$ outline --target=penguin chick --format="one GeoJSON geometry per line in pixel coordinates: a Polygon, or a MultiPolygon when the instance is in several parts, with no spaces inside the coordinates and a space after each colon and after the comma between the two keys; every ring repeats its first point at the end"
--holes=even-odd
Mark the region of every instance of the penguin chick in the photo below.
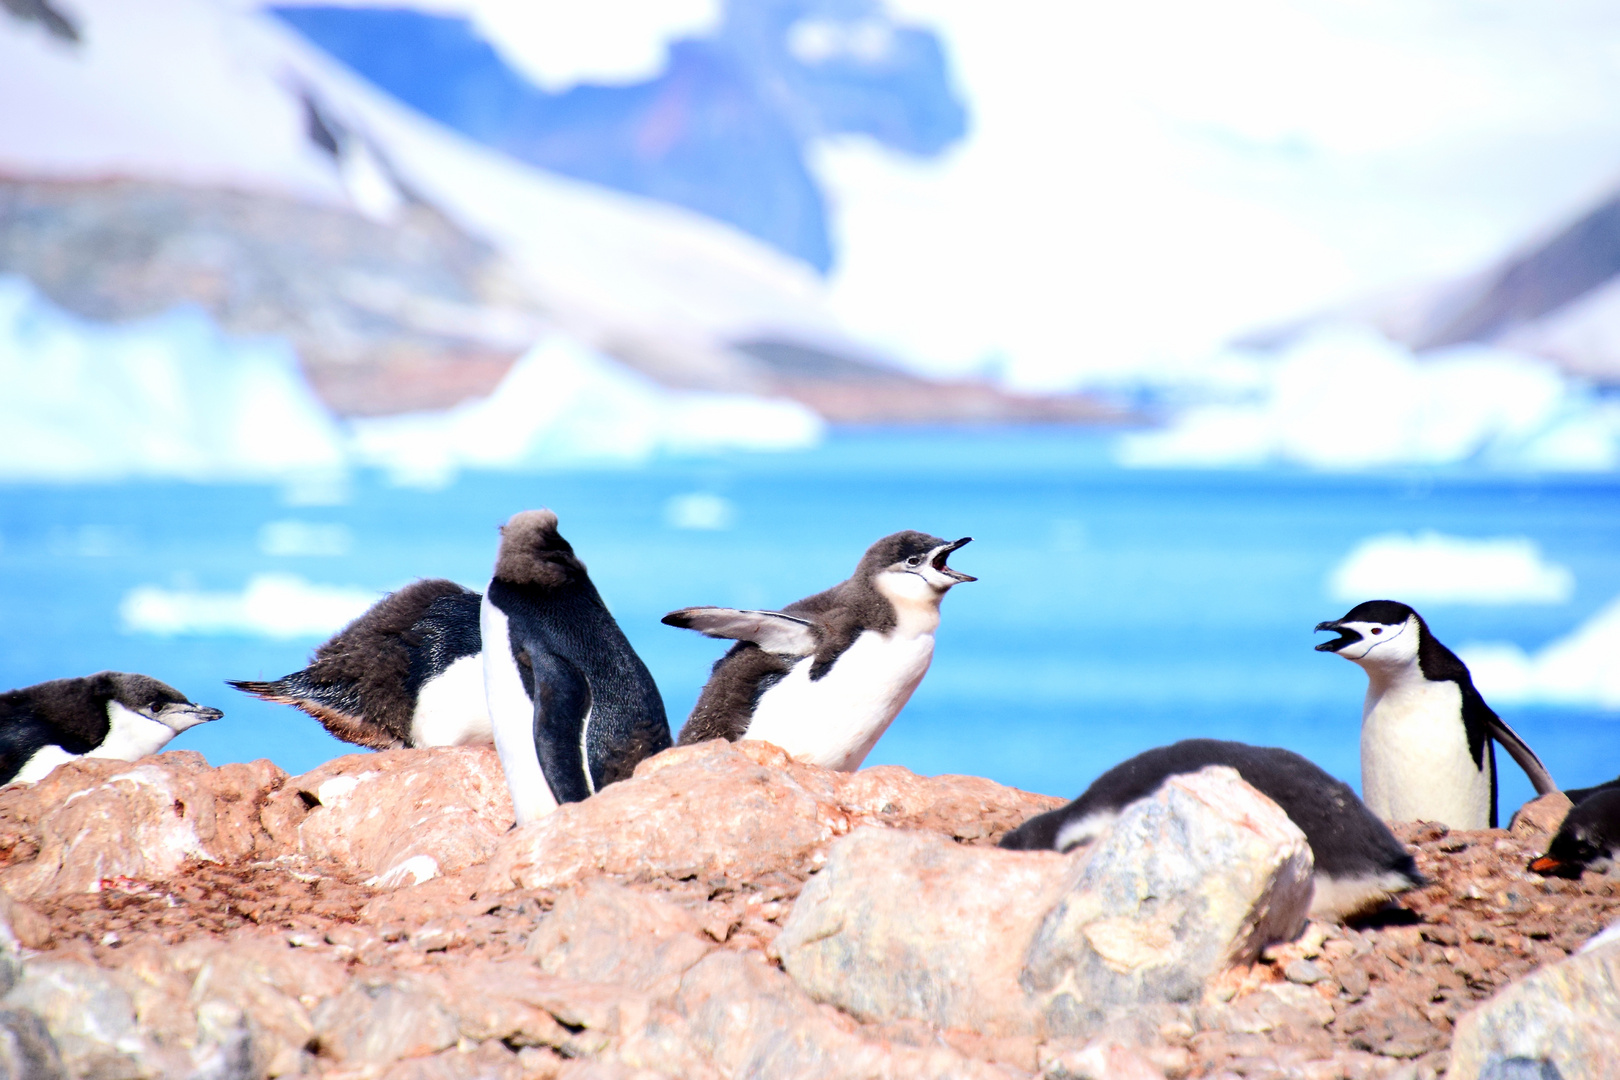
{"type": "Polygon", "coordinates": [[[432,579],[417,581],[385,597],[316,650],[309,666],[272,682],[228,681],[228,685],[269,701],[292,705],[316,718],[336,738],[375,749],[490,744],[492,737],[483,684],[479,622],[480,595],[448,580],[432,579]]]}
{"type": "Polygon", "coordinates": [[[503,528],[494,573],[480,608],[485,686],[494,737],[520,824],[537,819],[563,803],[583,800],[607,785],[630,776],[641,760],[672,745],[662,698],[650,674],[603,603],[580,560],[557,530],[557,516],[548,510],[518,512],[503,528]]]}
{"type": "Polygon", "coordinates": [[[90,676],[50,681],[0,694],[0,784],[38,781],[64,762],[87,756],[133,761],[161,750],[179,733],[224,715],[220,710],[194,704],[175,689],[146,675],[105,671],[90,676]]]}
{"type": "Polygon", "coordinates": [[[1539,758],[1483,700],[1462,661],[1435,638],[1424,621],[1409,605],[1379,599],[1358,605],[1340,620],[1318,623],[1316,631],[1335,631],[1340,637],[1317,645],[1316,651],[1332,652],[1363,667],[1369,678],[1361,731],[1362,793],[1368,807],[1386,821],[1429,820],[1457,829],[1474,830],[1497,826],[1497,781],[1493,740],[1500,743],[1526,772],[1539,795],[1558,789],[1539,758]]]}
{"type": "Polygon", "coordinates": [[[1427,884],[1409,852],[1348,786],[1301,756],[1285,749],[1208,739],[1190,739],[1142,753],[1103,773],[1082,795],[1068,805],[1032,818],[1001,838],[1001,848],[1066,851],[1093,842],[1128,805],[1153,794],[1169,776],[1191,773],[1212,765],[1232,766],[1247,783],[1278,804],[1307,837],[1315,862],[1314,892],[1311,907],[1312,918],[1339,920],[1377,908],[1397,894],[1427,884]]]}
{"type": "Polygon", "coordinates": [[[1603,787],[1576,804],[1568,814],[1551,841],[1545,854],[1531,862],[1527,868],[1542,875],[1578,878],[1587,870],[1605,874],[1613,869],[1620,846],[1620,789],[1603,787]]]}
{"type": "Polygon", "coordinates": [[[739,642],[717,663],[678,739],[683,745],[715,738],[764,740],[776,744],[798,759],[840,771],[855,771],[909,699],[930,666],[942,598],[955,584],[977,580],[946,565],[947,557],[972,539],[948,541],[916,531],[903,531],[881,539],[868,549],[850,579],[775,612],[699,606],[669,613],[662,622],[739,642]]]}

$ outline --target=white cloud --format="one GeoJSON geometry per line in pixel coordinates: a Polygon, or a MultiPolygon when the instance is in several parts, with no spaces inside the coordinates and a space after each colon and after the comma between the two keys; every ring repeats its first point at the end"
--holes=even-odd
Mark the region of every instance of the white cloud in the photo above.
{"type": "Polygon", "coordinates": [[[1409,603],[1504,604],[1521,603],[1542,604],[1567,602],[1574,592],[1574,577],[1567,568],[1547,561],[1534,541],[1524,537],[1464,538],[1427,531],[1412,535],[1392,533],[1363,539],[1329,575],[1327,590],[1332,597],[1352,604],[1373,599],[1394,599],[1409,603]]]}
{"type": "Polygon", "coordinates": [[[1615,599],[1568,635],[1531,654],[1511,643],[1468,643],[1456,650],[1470,669],[1476,684],[1488,700],[1582,706],[1620,710],[1620,598],[1615,599]]]}
{"type": "Polygon", "coordinates": [[[297,520],[284,520],[266,523],[260,530],[258,540],[259,549],[264,555],[290,557],[325,556],[340,556],[348,553],[352,545],[353,537],[347,526],[339,523],[314,523],[297,520]]]}
{"type": "Polygon", "coordinates": [[[255,574],[241,592],[206,591],[193,589],[169,589],[147,584],[130,590],[120,603],[120,615],[125,631],[165,636],[188,635],[244,635],[274,638],[324,637],[342,628],[380,599],[380,593],[352,588],[312,584],[293,574],[255,574]]]}

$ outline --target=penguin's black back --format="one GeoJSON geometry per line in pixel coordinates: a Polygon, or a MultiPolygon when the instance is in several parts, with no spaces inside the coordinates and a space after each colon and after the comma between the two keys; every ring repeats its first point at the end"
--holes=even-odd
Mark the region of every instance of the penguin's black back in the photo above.
{"type": "Polygon", "coordinates": [[[1574,805],[1579,805],[1584,801],[1602,792],[1620,789],[1620,777],[1586,788],[1568,789],[1564,793],[1574,805]]]}
{"type": "Polygon", "coordinates": [[[1353,790],[1300,755],[1284,749],[1211,739],[1192,739],[1146,751],[1103,773],[1082,795],[1068,805],[1032,818],[1002,838],[1001,847],[1023,850],[1052,849],[1064,824],[1095,814],[1115,813],[1156,791],[1169,776],[1191,773],[1213,764],[1233,767],[1244,780],[1278,804],[1304,834],[1312,847],[1317,873],[1334,879],[1352,878],[1373,872],[1396,871],[1416,882],[1424,881],[1408,851],[1381,821],[1366,808],[1353,790]]]}
{"type": "Polygon", "coordinates": [[[141,675],[104,671],[89,676],[56,680],[0,693],[0,784],[9,783],[39,749],[52,744],[71,754],[83,755],[101,745],[111,728],[107,704],[116,700],[134,710],[145,705],[187,702],[184,695],[156,679],[141,675]]]}
{"type": "Polygon", "coordinates": [[[507,616],[510,639],[505,645],[513,650],[526,694],[535,699],[535,666],[560,660],[582,674],[588,687],[590,717],[587,731],[586,762],[595,790],[630,776],[640,761],[673,745],[662,699],[653,678],[606,607],[581,565],[578,572],[556,583],[519,584],[496,577],[489,585],[487,598],[507,616]],[[547,652],[549,657],[530,657],[526,641],[547,652]]]}
{"type": "Polygon", "coordinates": [[[462,657],[477,655],[481,649],[479,622],[480,594],[445,579],[422,579],[387,596],[317,649],[308,667],[271,682],[229,681],[233,687],[266,699],[291,704],[312,714],[337,738],[378,749],[409,745],[417,696],[423,685],[462,657]]]}

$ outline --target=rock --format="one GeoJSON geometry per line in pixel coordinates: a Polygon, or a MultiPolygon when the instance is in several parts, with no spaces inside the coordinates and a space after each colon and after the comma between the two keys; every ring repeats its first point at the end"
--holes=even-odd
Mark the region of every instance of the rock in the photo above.
{"type": "Polygon", "coordinates": [[[1041,1076],[1050,1080],[1164,1080],[1165,1073],[1145,1057],[1140,1050],[1113,1041],[1095,1040],[1080,1048],[1065,1048],[1044,1056],[1041,1062],[1041,1076]]]}
{"type": "Polygon", "coordinates": [[[682,974],[711,950],[693,916],[673,903],[604,880],[592,880],[563,895],[530,937],[525,949],[546,973],[584,982],[624,984],[656,997],[673,996],[682,974]]]}
{"type": "Polygon", "coordinates": [[[1448,1080],[1482,1080],[1488,1068],[1504,1069],[1498,1060],[1518,1058],[1550,1062],[1564,1080],[1596,1080],[1620,1075],[1620,943],[1607,943],[1538,970],[1510,985],[1458,1020],[1448,1080]]]}
{"type": "Polygon", "coordinates": [[[1562,792],[1550,792],[1522,805],[1512,816],[1509,826],[1511,832],[1521,835],[1556,832],[1573,806],[1569,797],[1562,792]]]}
{"type": "Polygon", "coordinates": [[[1326,979],[1327,975],[1321,967],[1309,960],[1301,958],[1288,963],[1284,969],[1284,975],[1290,982],[1302,985],[1313,985],[1326,979]]]}
{"type": "Polygon", "coordinates": [[[1068,856],[963,848],[936,836],[862,829],[832,846],[826,868],[806,886],[775,944],[785,969],[812,997],[838,1006],[865,1020],[919,1019],[943,1027],[967,1027],[993,1034],[1084,1035],[1120,1008],[1150,1002],[1195,1002],[1209,977],[1230,964],[1252,961],[1266,944],[1299,934],[1311,896],[1312,859],[1304,836],[1283,812],[1227,768],[1172,779],[1155,796],[1135,804],[1091,849],[1068,856]]]}
{"type": "Polygon", "coordinates": [[[391,985],[369,986],[357,981],[336,996],[322,1003],[314,1017],[314,1026],[322,1053],[344,1063],[380,1065],[400,1059],[432,1054],[456,1044],[459,1035],[455,1020],[432,994],[391,985]]]}
{"type": "Polygon", "coordinates": [[[482,892],[562,887],[594,874],[611,874],[635,879],[760,878],[779,873],[802,879],[823,862],[827,843],[866,822],[908,828],[948,828],[968,841],[988,842],[1032,815],[1060,804],[1060,800],[1016,791],[973,777],[923,778],[897,767],[879,767],[848,774],[797,763],[772,744],[716,741],[667,750],[639,764],[632,780],[615,784],[585,802],[570,804],[505,836],[490,859],[482,892]]]}
{"type": "Polygon", "coordinates": [[[261,817],[266,831],[286,851],[335,862],[368,878],[375,887],[390,888],[421,883],[439,875],[456,872],[487,858],[515,820],[503,772],[494,750],[486,747],[439,747],[341,756],[287,783],[266,802],[261,817]]]}
{"type": "Polygon", "coordinates": [[[151,1045],[137,1028],[135,1008],[130,996],[109,973],[86,963],[36,961],[28,966],[21,981],[4,997],[6,1009],[31,1013],[43,1023],[59,1051],[61,1061],[71,1076],[139,1076],[148,1071],[142,1067],[142,1059],[151,1057],[151,1045]]]}
{"type": "Polygon", "coordinates": [[[34,785],[17,785],[0,790],[0,828],[26,838],[37,854],[0,872],[0,888],[20,899],[99,891],[104,880],[125,878],[143,882],[169,879],[189,859],[226,863],[244,860],[262,848],[263,832],[257,825],[258,806],[267,792],[279,786],[286,775],[266,760],[211,769],[201,755],[190,751],[174,751],[132,762],[87,757],[66,763],[34,785]]]}
{"type": "Polygon", "coordinates": [[[66,1080],[67,1074],[57,1047],[40,1018],[25,1009],[0,1009],[0,1076],[10,1080],[66,1080]]]}

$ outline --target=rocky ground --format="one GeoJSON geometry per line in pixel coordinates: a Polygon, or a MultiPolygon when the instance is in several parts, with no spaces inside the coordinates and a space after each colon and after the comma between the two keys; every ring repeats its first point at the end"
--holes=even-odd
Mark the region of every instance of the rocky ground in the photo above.
{"type": "MultiPolygon", "coordinates": [[[[848,878],[855,846],[904,830],[929,851],[917,885],[898,898],[925,928],[946,896],[927,868],[956,855],[1008,873],[1071,875],[1085,865],[1060,856],[987,851],[1004,831],[1057,802],[968,777],[921,778],[891,766],[845,775],[791,763],[764,743],[671,750],[598,797],[515,831],[492,751],[399,751],[343,758],[295,779],[264,763],[209,769],[196,754],[170,753],[139,763],[81,761],[32,786],[0,790],[0,888],[18,952],[2,974],[13,985],[0,1013],[0,1061],[14,1075],[248,1077],[836,1077],[1424,1077],[1444,1075],[1458,1018],[1516,979],[1566,956],[1620,914],[1620,890],[1610,879],[1543,880],[1523,868],[1545,846],[1545,828],[1456,833],[1428,824],[1401,827],[1431,885],[1376,918],[1348,927],[1311,924],[1298,939],[1213,975],[1199,999],[1147,1001],[1082,1030],[982,1009],[983,1022],[955,1027],[919,1020],[954,988],[925,988],[923,1010],[869,992],[848,1008],[801,963],[805,944],[853,932],[853,914],[827,932],[792,924],[799,893],[827,869],[848,878]]],[[[961,954],[995,946],[966,907],[943,913],[961,928],[961,954]]]]}

